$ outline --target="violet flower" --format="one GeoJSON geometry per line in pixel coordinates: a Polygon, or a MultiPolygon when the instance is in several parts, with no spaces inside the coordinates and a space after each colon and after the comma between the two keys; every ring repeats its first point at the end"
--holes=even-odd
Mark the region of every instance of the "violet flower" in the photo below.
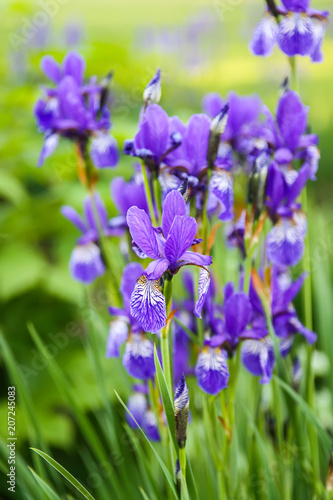
{"type": "Polygon", "coordinates": [[[130,308],[130,299],[137,280],[141,275],[143,271],[143,266],[139,263],[130,263],[124,269],[121,282],[120,289],[123,298],[124,308],[122,309],[110,306],[109,310],[110,314],[117,317],[110,325],[106,354],[107,357],[120,357],[120,347],[125,343],[125,351],[123,357],[123,364],[126,370],[132,377],[145,380],[153,377],[155,373],[154,352],[154,348],[152,342],[146,338],[141,326],[135,318],[131,315],[130,308]]]}
{"type": "Polygon", "coordinates": [[[181,267],[188,265],[193,265],[201,267],[198,290],[198,299],[195,306],[194,314],[201,318],[201,310],[209,287],[210,275],[206,267],[212,263],[212,257],[189,251],[190,247],[198,241],[194,239],[197,232],[197,223],[194,218],[186,215],[186,204],[181,194],[177,191],[172,191],[167,196],[163,204],[162,227],[153,228],[147,213],[135,206],[131,207],[127,214],[127,221],[131,235],[141,257],[147,257],[154,259],[137,281],[131,299],[131,315],[139,321],[145,331],[155,333],[165,326],[166,318],[166,310],[165,299],[160,289],[159,280],[165,272],[170,278],[178,272],[181,267]]]}
{"type": "Polygon", "coordinates": [[[77,244],[72,252],[69,265],[71,274],[74,279],[85,284],[90,284],[98,277],[105,273],[105,268],[98,243],[99,239],[99,226],[104,236],[120,236],[121,230],[117,228],[113,228],[109,221],[105,206],[99,194],[97,192],[94,196],[94,202],[98,219],[96,217],[92,203],[92,197],[86,196],[84,204],[84,219],[79,215],[75,209],[70,206],[62,206],[61,211],[62,215],[68,219],[82,234],[77,240],[77,244]]]}
{"type": "Polygon", "coordinates": [[[324,36],[329,12],[310,8],[310,0],[282,0],[283,5],[277,6],[276,12],[267,11],[254,32],[253,37],[250,43],[250,49],[256,55],[267,57],[273,52],[274,45],[278,44],[280,48],[287,56],[292,57],[297,55],[306,56],[310,56],[313,62],[321,62],[323,59],[321,48],[324,36]]]}
{"type": "Polygon", "coordinates": [[[55,88],[44,88],[45,97],[37,101],[34,111],[39,130],[44,133],[44,143],[37,166],[42,166],[45,159],[53,153],[58,144],[60,136],[73,140],[79,145],[83,155],[87,154],[88,147],[92,161],[97,168],[114,167],[118,162],[119,155],[116,140],[108,133],[111,127],[110,114],[105,104],[105,86],[96,84],[96,78],[92,78],[88,84],[84,84],[85,61],[81,55],[73,51],[67,54],[61,66],[52,56],[44,56],[41,61],[41,68],[44,73],[56,86],[55,88]]]}
{"type": "Polygon", "coordinates": [[[141,427],[147,436],[151,441],[160,441],[160,437],[157,423],[156,418],[154,413],[148,405],[147,398],[147,389],[143,386],[134,386],[135,392],[128,398],[127,406],[134,419],[126,412],[126,419],[129,425],[133,428],[137,428],[137,424],[141,427]]]}

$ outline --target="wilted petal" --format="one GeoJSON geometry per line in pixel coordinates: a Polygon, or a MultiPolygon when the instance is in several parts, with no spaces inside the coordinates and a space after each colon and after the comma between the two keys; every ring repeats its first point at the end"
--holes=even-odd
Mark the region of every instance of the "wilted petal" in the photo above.
{"type": "Polygon", "coordinates": [[[99,132],[91,139],[90,150],[90,155],[93,162],[96,168],[105,168],[112,167],[116,166],[119,160],[119,155],[117,143],[115,139],[107,132],[99,132]]]}
{"type": "Polygon", "coordinates": [[[256,340],[252,339],[246,340],[242,343],[241,354],[242,361],[246,369],[255,376],[262,376],[260,383],[264,384],[269,382],[272,376],[275,363],[274,349],[272,340],[268,337],[261,340],[256,340]]]}
{"type": "Polygon", "coordinates": [[[278,37],[278,43],[282,51],[291,58],[296,55],[300,55],[304,56],[310,54],[315,39],[313,21],[305,13],[293,12],[289,12],[287,15],[283,16],[279,24],[278,37]]]}
{"type": "Polygon", "coordinates": [[[116,357],[116,358],[120,356],[120,348],[128,338],[128,323],[124,320],[118,319],[110,323],[109,334],[107,342],[106,355],[107,358],[116,357]]]}
{"type": "Polygon", "coordinates": [[[261,56],[265,57],[271,55],[274,49],[277,39],[278,29],[278,25],[276,21],[275,17],[268,13],[265,15],[256,28],[249,46],[254,55],[261,56]]]}
{"type": "Polygon", "coordinates": [[[54,152],[58,145],[59,141],[59,135],[54,133],[46,137],[45,137],[43,146],[38,161],[37,166],[40,167],[42,166],[46,158],[48,157],[54,152]]]}
{"type": "Polygon", "coordinates": [[[65,57],[63,61],[63,66],[64,72],[66,76],[71,76],[75,80],[78,85],[82,85],[85,69],[86,64],[84,58],[80,54],[75,51],[70,51],[65,57]]]}
{"type": "Polygon", "coordinates": [[[154,352],[153,343],[140,334],[132,334],[126,344],[125,351],[123,358],[123,365],[127,371],[132,377],[145,380],[153,377],[155,373],[154,352]]]}
{"type": "Polygon", "coordinates": [[[166,311],[165,298],[160,289],[159,286],[158,280],[150,280],[144,275],[138,279],[131,297],[130,308],[131,315],[140,323],[146,332],[156,333],[165,326],[166,320],[166,311]]]}
{"type": "Polygon", "coordinates": [[[212,395],[217,395],[222,389],[227,388],[229,376],[229,370],[226,361],[226,354],[219,348],[212,348],[208,346],[205,346],[199,355],[195,369],[199,387],[205,392],[212,395]]]}
{"type": "Polygon", "coordinates": [[[182,216],[176,215],[171,226],[165,245],[165,254],[171,265],[171,266],[175,266],[177,262],[187,250],[191,247],[197,231],[197,223],[194,218],[186,215],[182,216]]]}
{"type": "Polygon", "coordinates": [[[228,172],[224,170],[220,169],[216,169],[213,173],[210,182],[209,188],[212,193],[217,197],[221,205],[221,212],[218,217],[223,221],[229,221],[233,219],[233,207],[234,201],[233,184],[233,180],[232,175],[228,172]]]}
{"type": "Polygon", "coordinates": [[[127,215],[127,222],[132,237],[134,241],[143,252],[149,257],[153,259],[157,259],[160,257],[159,252],[157,240],[150,220],[148,216],[145,211],[134,206],[128,210],[127,215]]]}
{"type": "Polygon", "coordinates": [[[88,244],[75,247],[71,255],[69,264],[71,273],[74,279],[85,284],[90,284],[98,277],[105,273],[105,267],[101,257],[101,254],[98,246],[93,243],[88,243],[88,244]]]}
{"type": "Polygon", "coordinates": [[[292,218],[286,217],[282,217],[272,228],[267,237],[267,255],[269,259],[275,265],[295,266],[301,259],[304,252],[304,235],[300,229],[299,225],[292,218]]]}
{"type": "Polygon", "coordinates": [[[201,267],[199,276],[198,289],[198,299],[195,304],[194,313],[197,317],[201,318],[201,312],[209,290],[210,282],[210,275],[209,271],[205,268],[201,267]]]}
{"type": "Polygon", "coordinates": [[[88,228],[86,226],[82,218],[74,208],[66,205],[67,206],[62,206],[60,210],[62,215],[74,225],[83,233],[87,231],[88,228]]]}
{"type": "Polygon", "coordinates": [[[225,314],[226,328],[228,332],[232,337],[237,338],[244,331],[250,320],[252,311],[251,305],[248,296],[244,291],[235,293],[225,301],[225,314]]]}
{"type": "Polygon", "coordinates": [[[62,75],[61,67],[59,63],[55,60],[53,56],[47,55],[42,58],[40,63],[40,67],[43,72],[47,77],[48,78],[56,84],[60,82],[62,75]]]}
{"type": "Polygon", "coordinates": [[[167,238],[171,227],[173,222],[176,215],[181,216],[186,215],[186,205],[185,201],[183,197],[177,189],[168,193],[163,204],[162,223],[162,228],[164,237],[167,238]]]}

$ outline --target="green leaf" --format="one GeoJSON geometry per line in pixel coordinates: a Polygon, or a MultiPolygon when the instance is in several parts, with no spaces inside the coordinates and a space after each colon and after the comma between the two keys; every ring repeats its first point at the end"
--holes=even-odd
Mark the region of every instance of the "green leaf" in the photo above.
{"type": "Polygon", "coordinates": [[[160,362],[157,354],[156,343],[154,346],[154,358],[156,370],[156,374],[159,386],[163,404],[164,410],[166,417],[171,437],[176,453],[178,453],[178,445],[176,440],[175,431],[175,422],[173,402],[170,394],[160,362]]]}
{"type": "Polygon", "coordinates": [[[28,468],[37,482],[41,488],[45,493],[50,500],[61,500],[61,497],[55,493],[55,491],[38,475],[32,468],[28,466],[28,468]]]}
{"type": "Polygon", "coordinates": [[[121,398],[115,390],[115,392],[116,396],[121,404],[131,417],[134,421],[144,437],[157,459],[170,486],[172,492],[175,498],[178,500],[178,497],[173,480],[167,468],[162,459],[156,450],[153,446],[143,430],[129,410],[121,398]]]}
{"type": "Polygon", "coordinates": [[[324,451],[329,454],[332,444],[332,440],[322,425],[313,411],[304,399],[290,386],[278,377],[274,375],[273,377],[280,387],[283,388],[286,393],[290,395],[300,408],[307,419],[315,428],[317,432],[319,440],[320,441],[324,451]]]}
{"type": "Polygon", "coordinates": [[[140,493],[141,491],[142,496],[144,499],[145,500],[150,500],[148,496],[145,492],[142,487],[139,487],[140,493]]]}
{"type": "Polygon", "coordinates": [[[62,466],[51,457],[42,451],[35,448],[29,448],[33,451],[39,455],[61,474],[66,480],[70,483],[88,500],[94,500],[94,498],[84,487],[79,481],[62,466]]]}

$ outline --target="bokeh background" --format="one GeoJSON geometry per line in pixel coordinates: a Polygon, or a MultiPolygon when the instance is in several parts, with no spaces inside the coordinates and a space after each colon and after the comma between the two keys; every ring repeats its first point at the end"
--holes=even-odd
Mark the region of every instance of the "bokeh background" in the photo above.
{"type": "MultiPolygon", "coordinates": [[[[31,395],[40,433],[52,448],[57,459],[79,474],[80,464],[76,454],[77,447],[84,447],[80,436],[29,335],[26,323],[31,322],[49,347],[51,354],[72,383],[79,401],[88,414],[95,416],[102,404],[82,342],[86,334],[85,320],[85,298],[81,287],[70,279],[67,262],[78,233],[59,213],[60,205],[71,204],[80,210],[85,193],[77,178],[75,157],[71,145],[61,141],[56,152],[40,170],[35,166],[43,142],[33,119],[33,105],[46,81],[38,66],[43,54],[52,54],[60,61],[69,49],[79,50],[87,60],[87,76],[103,77],[109,70],[113,70],[112,99],[113,131],[121,149],[124,139],[134,137],[144,87],[159,66],[162,71],[163,90],[161,103],[169,115],[178,114],[185,122],[192,113],[201,112],[201,103],[205,92],[218,91],[225,97],[232,89],[240,94],[259,94],[271,110],[275,109],[280,85],[289,72],[288,61],[278,50],[268,59],[256,58],[249,53],[248,44],[253,30],[264,10],[264,0],[70,0],[24,1],[2,0],[0,7],[1,28],[0,77],[0,325],[25,380],[25,389],[31,395]],[[64,338],[63,344],[55,339],[64,338]]],[[[310,261],[306,264],[312,273],[314,318],[315,331],[319,334],[318,351],[315,356],[318,395],[317,400],[324,424],[332,429],[332,399],[333,379],[330,367],[333,360],[332,274],[333,258],[333,214],[332,210],[333,170],[332,156],[333,136],[333,23],[328,28],[324,44],[325,62],[317,66],[302,58],[298,64],[301,98],[310,107],[309,120],[312,131],[319,135],[321,155],[318,180],[309,187],[310,261]]],[[[99,187],[111,216],[117,214],[109,193],[109,181],[116,175],[130,176],[132,161],[122,155],[118,168],[100,172],[99,187]]],[[[130,386],[118,362],[103,360],[109,397],[114,399],[112,380],[116,379],[119,392],[127,394],[130,386]]],[[[0,414],[0,435],[6,436],[6,403],[8,375],[0,351],[0,414]]],[[[31,430],[18,409],[19,452],[30,461],[26,444],[31,430]]],[[[105,317],[108,300],[97,288],[95,306],[101,317],[105,317]]],[[[330,9],[331,2],[313,0],[313,7],[330,9]]],[[[0,490],[5,495],[5,481],[2,476],[0,490]]],[[[121,270],[115,267],[114,272],[119,278],[121,270]]],[[[116,417],[123,418],[120,408],[116,417]]]]}

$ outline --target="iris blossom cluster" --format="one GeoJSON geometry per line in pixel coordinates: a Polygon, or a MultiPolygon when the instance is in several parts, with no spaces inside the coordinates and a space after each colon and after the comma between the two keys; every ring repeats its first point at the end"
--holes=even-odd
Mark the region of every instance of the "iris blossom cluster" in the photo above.
{"type": "MultiPolygon", "coordinates": [[[[177,440],[180,448],[185,447],[189,400],[185,377],[195,377],[201,390],[214,396],[228,387],[237,355],[247,371],[265,384],[270,382],[278,355],[284,357],[294,350],[294,339],[298,333],[309,345],[316,341],[316,334],[300,322],[293,302],[306,280],[306,272],[292,280],[296,270],[290,271],[303,257],[307,224],[301,201],[302,192],[308,182],[315,180],[320,156],[317,135],[308,133],[308,110],[297,93],[284,84],[273,116],[257,95],[241,96],[233,92],[224,97],[216,93],[208,93],[203,100],[203,111],[190,116],[186,124],[176,116],[169,116],[159,103],[161,96],[161,73],[159,69],[145,88],[136,136],[124,143],[124,153],[141,160],[142,171],[136,162],[131,180],[123,178],[120,173],[111,181],[111,197],[119,215],[110,219],[103,201],[93,185],[89,185],[90,193],[85,199],[83,218],[70,206],[63,206],[61,212],[81,233],[70,259],[70,270],[74,279],[89,285],[106,272],[104,238],[122,238],[124,265],[119,289],[123,304],[111,304],[109,311],[111,318],[106,350],[107,358],[120,358],[127,373],[143,385],[136,385],[127,405],[133,417],[127,417],[131,427],[140,426],[151,440],[160,440],[158,422],[165,426],[163,406],[157,394],[153,406],[150,396],[157,389],[154,343],[170,390],[176,389],[175,401],[177,440]],[[212,263],[221,261],[218,244],[224,241],[226,248],[238,247],[239,284],[235,286],[217,273],[212,263]],[[183,296],[174,298],[171,283],[179,284],[178,273],[183,279],[183,296]],[[266,291],[265,308],[258,284],[258,279],[266,291]],[[196,286],[193,268],[200,270],[196,286]]],[[[45,90],[45,97],[37,102],[35,113],[38,125],[46,136],[39,164],[54,151],[60,135],[75,142],[86,160],[89,150],[91,163],[98,168],[117,165],[118,153],[114,139],[110,135],[110,116],[107,106],[108,81],[83,83],[85,64],[81,56],[71,51],[60,65],[47,55],[42,61],[42,70],[56,85],[45,90]]],[[[311,9],[307,0],[283,0],[283,5],[268,12],[256,31],[251,46],[255,54],[268,55],[276,42],[288,56],[309,55],[317,61],[327,14],[311,9]]]]}
{"type": "Polygon", "coordinates": [[[322,49],[322,43],[324,38],[327,22],[329,12],[310,8],[310,0],[282,0],[282,5],[275,6],[274,2],[267,2],[269,5],[265,14],[255,30],[250,45],[251,51],[256,55],[265,57],[271,55],[276,44],[277,44],[283,53],[290,57],[299,55],[304,56],[309,56],[313,62],[322,62],[323,58],[322,49]]]}
{"type": "Polygon", "coordinates": [[[98,84],[96,78],[92,77],[88,83],[84,83],[85,61],[81,55],[74,51],[66,55],[61,66],[52,56],[44,56],[41,62],[41,68],[45,75],[56,86],[51,88],[47,87],[43,89],[45,96],[36,103],[34,112],[39,130],[44,134],[44,144],[37,164],[41,167],[45,159],[53,153],[58,144],[60,135],[73,141],[79,146],[81,155],[87,155],[88,149],[93,164],[98,168],[113,167],[117,165],[119,157],[117,144],[115,140],[109,133],[111,127],[110,114],[107,106],[108,92],[107,88],[109,77],[103,82],[98,84]]]}

